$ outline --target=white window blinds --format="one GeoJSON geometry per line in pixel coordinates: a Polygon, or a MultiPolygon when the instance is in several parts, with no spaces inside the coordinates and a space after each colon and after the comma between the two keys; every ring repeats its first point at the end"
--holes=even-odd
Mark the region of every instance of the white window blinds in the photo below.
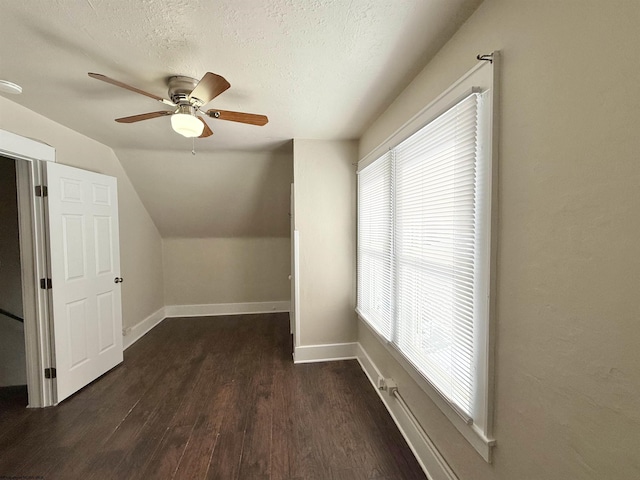
{"type": "Polygon", "coordinates": [[[387,340],[391,340],[392,314],[392,246],[393,234],[391,192],[392,170],[392,156],[389,152],[358,174],[359,205],[358,212],[358,239],[357,274],[359,281],[357,304],[360,315],[367,319],[377,332],[387,340]]]}
{"type": "Polygon", "coordinates": [[[476,214],[477,100],[475,93],[464,100],[400,144],[396,150],[395,235],[397,303],[395,344],[427,377],[436,388],[468,414],[472,413],[473,374],[474,280],[476,269],[476,214]]]}
{"type": "Polygon", "coordinates": [[[478,322],[487,321],[477,316],[478,276],[489,276],[482,266],[488,263],[478,256],[479,209],[483,196],[478,189],[478,95],[474,92],[395,147],[391,152],[362,170],[359,175],[358,234],[358,310],[362,317],[397,348],[443,396],[472,418],[475,387],[474,341],[478,322]]]}

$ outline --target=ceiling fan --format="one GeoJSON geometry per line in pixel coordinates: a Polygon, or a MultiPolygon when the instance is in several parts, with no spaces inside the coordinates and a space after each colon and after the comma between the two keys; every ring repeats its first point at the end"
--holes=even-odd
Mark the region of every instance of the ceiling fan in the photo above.
{"type": "Polygon", "coordinates": [[[264,115],[253,114],[215,109],[203,110],[201,108],[230,87],[229,82],[221,76],[207,71],[200,81],[186,76],[173,76],[168,79],[168,92],[169,100],[144,91],[98,73],[88,73],[89,77],[144,95],[173,108],[172,110],[164,110],[115,119],[115,121],[121,123],[132,123],[159,117],[170,116],[173,130],[186,137],[207,137],[213,134],[203,117],[197,114],[199,113],[217,119],[262,126],[268,123],[268,118],[264,115]]]}

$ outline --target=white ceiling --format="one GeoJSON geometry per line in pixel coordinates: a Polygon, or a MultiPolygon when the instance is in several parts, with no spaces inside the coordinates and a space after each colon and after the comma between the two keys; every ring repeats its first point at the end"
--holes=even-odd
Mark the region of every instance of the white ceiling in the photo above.
{"type": "Polygon", "coordinates": [[[269,125],[260,127],[208,119],[215,136],[195,141],[199,151],[276,149],[292,138],[333,139],[358,138],[367,125],[380,113],[468,17],[482,0],[47,0],[2,1],[0,20],[0,78],[20,84],[25,92],[10,99],[113,148],[145,150],[190,150],[192,142],[171,131],[169,118],[159,118],[134,124],[116,124],[115,118],[170,108],[145,97],[87,77],[87,72],[98,72],[160,96],[166,96],[166,78],[172,75],[186,75],[199,78],[208,70],[224,76],[232,86],[207,106],[269,115],[269,125]]]}
{"type": "Polygon", "coordinates": [[[482,0],[33,0],[0,1],[0,78],[20,84],[25,92],[9,99],[113,148],[163,237],[245,237],[288,236],[289,185],[292,180],[291,139],[355,139],[377,117],[469,16],[482,0]],[[200,79],[208,71],[223,75],[232,87],[206,106],[268,115],[270,121],[264,128],[207,118],[214,136],[194,141],[198,156],[191,156],[192,141],[173,132],[167,117],[130,124],[115,123],[115,118],[168,109],[149,98],[87,77],[88,72],[100,73],[162,97],[167,97],[166,78],[180,74],[200,79]]]}

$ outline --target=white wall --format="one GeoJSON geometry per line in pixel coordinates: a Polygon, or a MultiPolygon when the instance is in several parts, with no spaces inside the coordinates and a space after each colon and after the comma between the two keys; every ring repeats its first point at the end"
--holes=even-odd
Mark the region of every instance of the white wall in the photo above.
{"type": "MultiPolygon", "coordinates": [[[[15,160],[0,157],[0,308],[19,317],[23,317],[21,271],[16,182],[15,160]]],[[[26,364],[24,330],[24,324],[0,314],[0,386],[26,385],[26,364]]]]}
{"type": "Polygon", "coordinates": [[[606,1],[486,0],[461,29],[360,139],[360,155],[366,154],[475,64],[475,55],[499,49],[503,52],[499,177],[499,206],[496,339],[495,454],[493,465],[486,464],[427,397],[416,386],[368,329],[360,324],[358,339],[385,374],[395,378],[431,437],[462,480],[640,479],[640,347],[640,304],[637,296],[640,289],[640,160],[640,89],[640,63],[636,46],[640,45],[640,1],[606,1]]]}
{"type": "Polygon", "coordinates": [[[124,327],[133,326],[163,306],[163,289],[162,254],[161,237],[113,151],[108,147],[69,129],[38,114],[0,96],[0,128],[27,137],[42,141],[56,148],[56,162],[85,169],[117,177],[118,185],[120,228],[121,275],[125,280],[122,287],[123,315],[124,327]]]}
{"type": "Polygon", "coordinates": [[[299,337],[301,346],[354,342],[356,336],[355,299],[355,165],[357,158],[357,143],[352,141],[327,141],[294,139],[294,152],[295,218],[296,228],[299,232],[300,252],[300,326],[299,337]]]}
{"type": "Polygon", "coordinates": [[[288,301],[290,297],[289,269],[290,243],[289,238],[270,237],[265,238],[167,238],[163,240],[165,287],[165,304],[170,305],[191,305],[288,301]]]}

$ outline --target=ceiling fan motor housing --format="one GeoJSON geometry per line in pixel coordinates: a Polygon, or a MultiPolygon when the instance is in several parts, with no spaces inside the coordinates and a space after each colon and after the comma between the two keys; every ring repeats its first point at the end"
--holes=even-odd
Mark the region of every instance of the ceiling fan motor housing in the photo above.
{"type": "MultiPolygon", "coordinates": [[[[189,96],[198,83],[198,80],[189,77],[181,76],[174,76],[169,78],[168,83],[169,88],[168,93],[172,102],[179,106],[187,106],[198,107],[204,104],[198,98],[189,98],[189,96]]],[[[189,113],[180,111],[179,113],[189,113]]]]}
{"type": "Polygon", "coordinates": [[[177,110],[173,113],[176,114],[184,114],[189,115],[196,116],[196,111],[195,107],[189,104],[185,104],[183,103],[178,105],[177,110]]]}

